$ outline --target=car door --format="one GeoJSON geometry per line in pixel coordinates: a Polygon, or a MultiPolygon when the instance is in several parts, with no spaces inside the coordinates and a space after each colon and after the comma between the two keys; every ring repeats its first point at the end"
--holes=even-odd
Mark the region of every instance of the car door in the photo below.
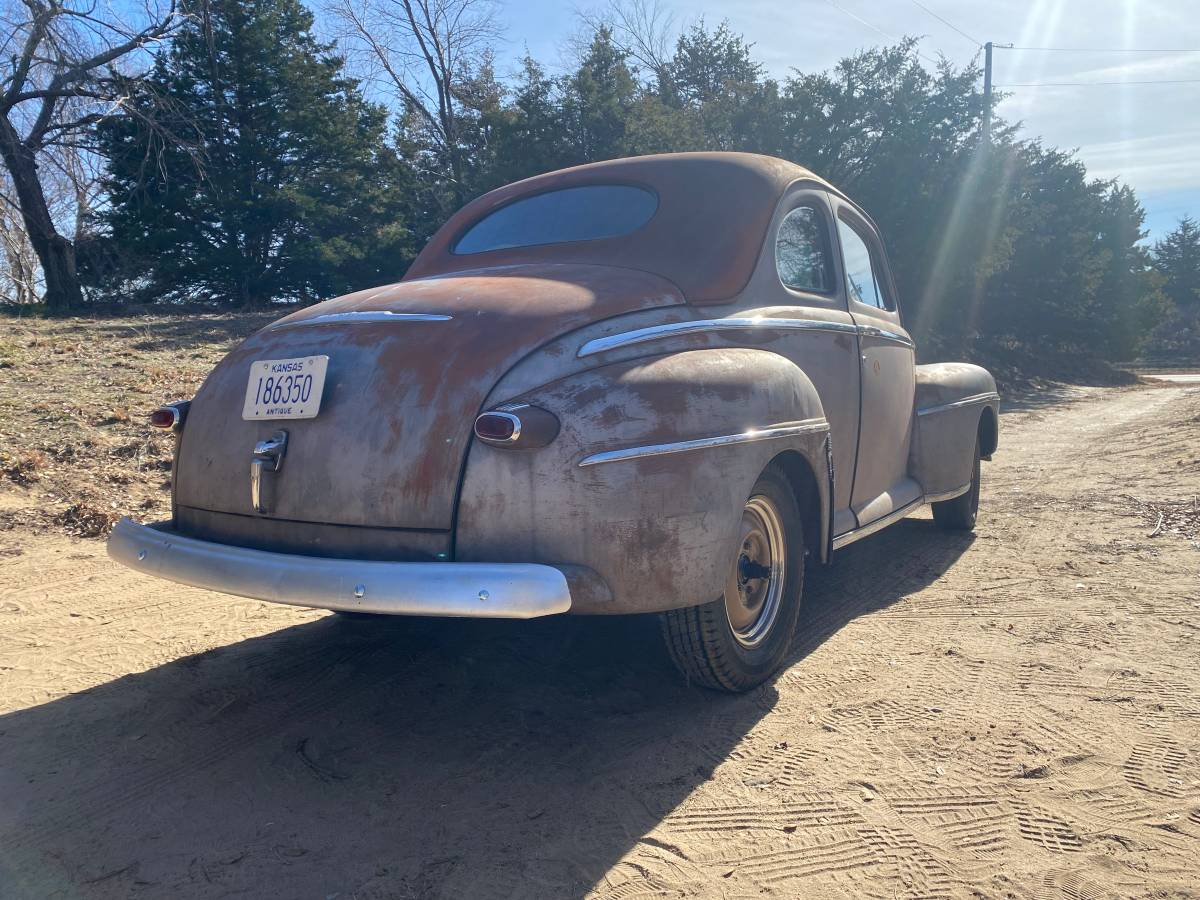
{"type": "Polygon", "coordinates": [[[851,205],[839,199],[835,201],[838,236],[849,311],[858,331],[861,393],[858,448],[850,504],[860,528],[920,499],[920,488],[907,472],[915,388],[915,346],[903,326],[882,243],[873,225],[851,205]]]}
{"type": "Polygon", "coordinates": [[[780,203],[760,264],[758,289],[750,292],[762,306],[747,313],[796,323],[797,327],[781,332],[780,351],[806,373],[818,391],[830,428],[834,476],[832,503],[834,535],[853,529],[856,522],[850,506],[859,428],[860,372],[856,327],[847,310],[835,242],[833,209],[824,190],[806,186],[791,191],[780,203]]]}

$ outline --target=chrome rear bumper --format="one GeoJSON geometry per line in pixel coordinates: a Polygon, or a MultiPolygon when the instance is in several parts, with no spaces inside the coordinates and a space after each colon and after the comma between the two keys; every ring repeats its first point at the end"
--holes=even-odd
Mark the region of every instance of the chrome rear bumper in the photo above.
{"type": "Polygon", "coordinates": [[[561,570],[542,564],[403,562],[358,561],[274,553],[194,539],[124,518],[115,526],[106,546],[109,556],[130,568],[175,582],[255,599],[299,606],[382,614],[522,619],[567,612],[572,604],[567,581],[561,570]]]}

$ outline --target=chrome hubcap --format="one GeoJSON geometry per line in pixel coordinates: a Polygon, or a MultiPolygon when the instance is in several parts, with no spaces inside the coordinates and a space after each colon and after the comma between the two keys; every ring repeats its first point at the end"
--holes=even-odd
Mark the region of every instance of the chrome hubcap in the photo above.
{"type": "Polygon", "coordinates": [[[752,648],[760,645],[769,633],[778,615],[782,596],[786,571],[786,548],[782,521],[773,503],[766,496],[754,496],[747,502],[741,519],[739,548],[727,581],[724,598],[727,616],[735,638],[743,647],[752,648]]]}

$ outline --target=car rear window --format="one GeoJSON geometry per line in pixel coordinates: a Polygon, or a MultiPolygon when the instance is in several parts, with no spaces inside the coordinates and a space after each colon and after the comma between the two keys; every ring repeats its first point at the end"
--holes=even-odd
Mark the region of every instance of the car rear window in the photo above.
{"type": "Polygon", "coordinates": [[[493,212],[470,227],[458,240],[453,249],[454,254],[473,254],[492,250],[616,237],[633,232],[647,223],[657,210],[658,200],[654,193],[643,188],[625,185],[589,185],[551,191],[515,201],[493,212]]]}
{"type": "Polygon", "coordinates": [[[818,293],[830,293],[833,288],[833,282],[828,235],[824,219],[814,207],[805,205],[790,211],[780,225],[776,240],[776,259],[777,271],[783,284],[794,290],[818,293]]]}

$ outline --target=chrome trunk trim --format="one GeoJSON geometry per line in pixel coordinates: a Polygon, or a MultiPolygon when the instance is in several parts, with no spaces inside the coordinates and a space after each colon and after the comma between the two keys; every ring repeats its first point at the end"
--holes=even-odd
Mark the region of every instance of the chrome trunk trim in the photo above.
{"type": "Polygon", "coordinates": [[[132,569],[179,583],[265,601],[308,607],[381,614],[523,619],[568,612],[572,604],[564,572],[551,566],[536,564],[359,561],[268,552],[189,538],[162,528],[138,525],[126,517],[116,524],[107,544],[108,556],[132,569]]]}
{"type": "Polygon", "coordinates": [[[606,336],[588,341],[581,346],[577,353],[578,358],[589,356],[632,345],[689,334],[735,330],[790,331],[818,331],[857,334],[858,330],[854,324],[822,320],[751,317],[732,317],[717,319],[693,320],[652,326],[606,336]]]}
{"type": "Polygon", "coordinates": [[[904,506],[858,528],[834,537],[832,544],[834,550],[839,549],[877,532],[912,513],[919,508],[926,502],[926,498],[922,497],[909,503],[904,506]]]}
{"type": "Polygon", "coordinates": [[[274,432],[270,439],[257,442],[253,449],[250,469],[251,503],[256,513],[265,514],[268,510],[263,497],[263,474],[267,472],[279,472],[286,454],[288,442],[288,433],[285,429],[274,432]]]}
{"type": "Polygon", "coordinates": [[[299,327],[345,324],[390,323],[413,322],[433,322],[448,321],[452,319],[451,315],[416,313],[400,313],[383,310],[373,311],[330,313],[291,322],[281,322],[268,326],[270,330],[299,327]]]}
{"type": "Polygon", "coordinates": [[[917,409],[917,415],[922,416],[967,406],[991,402],[999,400],[999,394],[995,392],[986,392],[936,406],[917,409]]]}
{"type": "Polygon", "coordinates": [[[782,423],[758,429],[750,429],[741,433],[606,451],[589,455],[578,463],[579,468],[605,463],[684,452],[694,450],[775,439],[806,433],[828,431],[830,425],[823,417],[792,423],[782,423]]]}

